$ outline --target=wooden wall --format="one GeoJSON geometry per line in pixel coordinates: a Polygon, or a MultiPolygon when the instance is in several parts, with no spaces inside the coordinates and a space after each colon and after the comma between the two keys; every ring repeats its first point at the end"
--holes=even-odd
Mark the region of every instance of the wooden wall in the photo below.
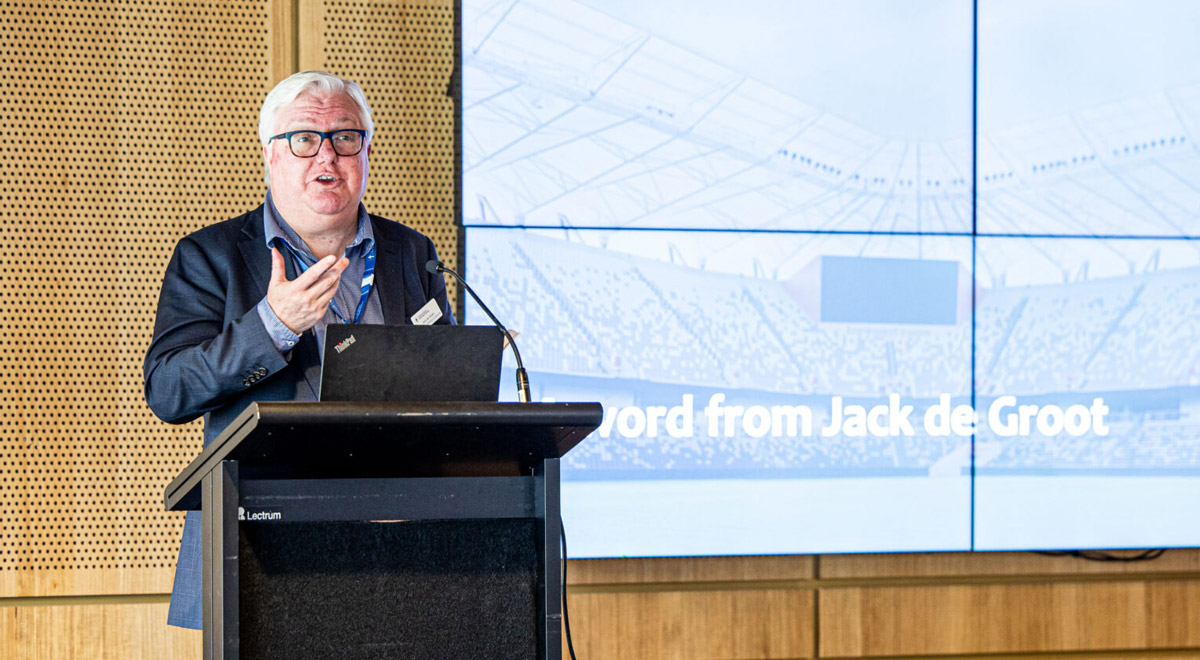
{"type": "Polygon", "coordinates": [[[141,358],[149,341],[160,278],[172,246],[181,235],[252,207],[263,195],[261,154],[254,138],[257,108],[270,85],[266,6],[254,0],[216,4],[157,1],[120,4],[81,0],[74,2],[3,2],[0,6],[0,166],[7,182],[0,214],[0,658],[170,658],[176,648],[187,658],[196,636],[162,627],[182,518],[162,511],[162,487],[200,448],[199,426],[170,427],[153,418],[141,398],[141,358]]]}
{"type": "Polygon", "coordinates": [[[576,649],[580,657],[609,658],[1105,658],[1200,657],[1200,550],[1173,550],[1151,562],[1103,563],[1025,553],[970,553],[670,559],[587,560],[571,562],[569,600],[576,649]]]}
{"type": "MultiPolygon", "coordinates": [[[[161,511],[163,485],[199,450],[199,426],[170,427],[155,420],[141,400],[141,357],[149,340],[160,275],[176,239],[197,228],[235,215],[259,203],[264,193],[256,124],[260,101],[274,83],[300,68],[327,68],[361,81],[374,106],[378,125],[367,206],[433,235],[444,259],[456,265],[462,251],[454,221],[454,107],[445,92],[453,66],[453,0],[295,0],[2,2],[0,6],[0,117],[4,125],[0,164],[10,184],[0,195],[0,659],[199,658],[199,634],[164,626],[181,517],[161,511]]],[[[1117,658],[1200,657],[1200,551],[1175,549],[1154,562],[1102,564],[1023,553],[600,560],[571,561],[569,597],[575,643],[580,658],[1117,658]]]]}

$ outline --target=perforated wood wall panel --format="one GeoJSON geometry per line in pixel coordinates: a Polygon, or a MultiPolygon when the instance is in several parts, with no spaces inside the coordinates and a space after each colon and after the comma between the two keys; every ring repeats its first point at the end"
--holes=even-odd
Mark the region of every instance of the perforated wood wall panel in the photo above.
{"type": "MultiPolygon", "coordinates": [[[[330,1],[301,4],[300,67],[322,68],[360,82],[371,104],[377,128],[370,160],[370,180],[364,202],[369,211],[404,223],[434,239],[440,258],[455,269],[459,261],[460,230],[456,225],[455,103],[447,93],[454,65],[455,5],[447,0],[373,1],[330,1]]],[[[457,300],[457,287],[453,281],[447,281],[451,300],[457,300]]]]}
{"type": "Polygon", "coordinates": [[[162,511],[162,488],[199,450],[199,426],[171,427],[154,419],[142,400],[141,360],[150,338],[161,273],[177,238],[197,228],[243,212],[262,201],[261,158],[256,136],[257,109],[267,90],[266,6],[260,0],[209,2],[79,2],[5,2],[0,5],[0,124],[5,132],[0,164],[6,181],[0,199],[0,596],[169,590],[182,517],[162,511]]]}

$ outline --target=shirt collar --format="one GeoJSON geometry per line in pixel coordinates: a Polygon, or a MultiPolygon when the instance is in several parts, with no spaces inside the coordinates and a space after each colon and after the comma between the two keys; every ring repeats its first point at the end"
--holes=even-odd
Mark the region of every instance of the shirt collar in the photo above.
{"type": "MultiPolygon", "coordinates": [[[[280,214],[274,204],[271,190],[268,188],[264,205],[264,235],[266,246],[270,248],[276,247],[278,242],[286,243],[294,253],[302,256],[311,263],[316,261],[315,256],[304,242],[287,223],[280,214]]],[[[358,208],[357,231],[354,239],[346,249],[346,256],[351,256],[357,251],[361,254],[366,254],[374,244],[373,228],[364,206],[360,201],[358,208]]]]}

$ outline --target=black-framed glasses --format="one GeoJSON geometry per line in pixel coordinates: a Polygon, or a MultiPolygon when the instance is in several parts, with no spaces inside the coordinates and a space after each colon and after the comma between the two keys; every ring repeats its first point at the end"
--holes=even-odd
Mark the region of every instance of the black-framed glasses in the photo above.
{"type": "Polygon", "coordinates": [[[307,130],[291,131],[270,137],[268,143],[278,139],[286,139],[292,154],[297,157],[308,158],[315,156],[319,151],[323,141],[328,139],[337,155],[342,156],[354,156],[361,152],[365,141],[366,131],[361,129],[341,129],[336,131],[326,132],[307,130]]]}

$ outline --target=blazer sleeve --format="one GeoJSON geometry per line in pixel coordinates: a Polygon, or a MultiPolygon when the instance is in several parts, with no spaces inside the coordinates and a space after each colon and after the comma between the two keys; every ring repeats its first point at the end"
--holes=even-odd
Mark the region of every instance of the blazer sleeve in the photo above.
{"type": "Polygon", "coordinates": [[[171,423],[188,422],[219,406],[287,366],[288,362],[274,345],[255,308],[258,301],[245,297],[245,275],[234,244],[214,250],[190,235],[177,244],[164,276],[158,304],[153,338],[146,354],[143,367],[145,398],[152,411],[162,420],[171,423]]]}

